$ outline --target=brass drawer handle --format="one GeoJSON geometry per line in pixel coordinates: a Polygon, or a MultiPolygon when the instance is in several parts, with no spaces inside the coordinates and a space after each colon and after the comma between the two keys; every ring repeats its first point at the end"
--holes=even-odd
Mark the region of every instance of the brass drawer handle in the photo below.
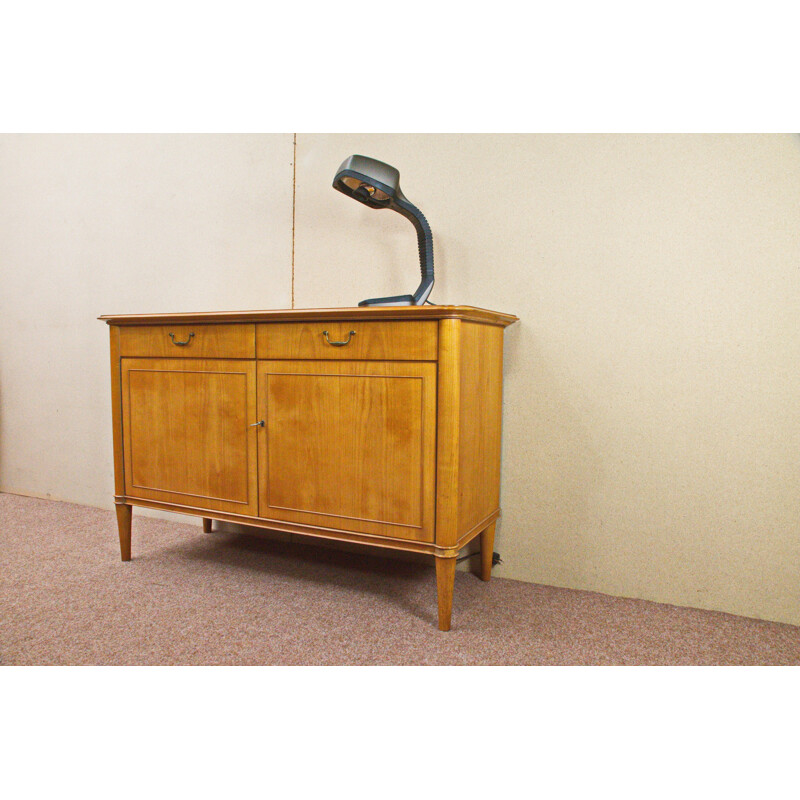
{"type": "Polygon", "coordinates": [[[354,330],[350,330],[347,340],[343,341],[331,341],[329,338],[329,333],[326,329],[323,334],[328,344],[338,347],[344,346],[350,343],[352,336],[357,334],[354,330]]]}
{"type": "Polygon", "coordinates": [[[191,340],[195,336],[194,332],[189,332],[189,338],[185,341],[176,341],[174,333],[170,332],[169,335],[172,340],[173,344],[177,346],[185,346],[189,344],[191,340]]]}

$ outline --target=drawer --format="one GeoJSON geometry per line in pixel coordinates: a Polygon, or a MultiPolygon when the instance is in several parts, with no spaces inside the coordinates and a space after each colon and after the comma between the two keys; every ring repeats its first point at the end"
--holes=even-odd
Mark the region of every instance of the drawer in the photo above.
{"type": "Polygon", "coordinates": [[[227,324],[173,325],[169,324],[148,326],[121,326],[119,344],[121,357],[173,357],[220,358],[255,358],[255,324],[227,324]]]}
{"type": "Polygon", "coordinates": [[[362,322],[320,321],[297,323],[266,323],[256,325],[257,358],[270,360],[287,359],[394,360],[437,361],[438,339],[438,321],[411,321],[374,321],[362,322]]]}

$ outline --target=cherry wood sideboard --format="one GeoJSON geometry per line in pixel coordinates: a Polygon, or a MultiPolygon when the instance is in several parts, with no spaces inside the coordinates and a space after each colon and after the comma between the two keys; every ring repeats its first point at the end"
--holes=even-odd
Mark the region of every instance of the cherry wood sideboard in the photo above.
{"type": "Polygon", "coordinates": [[[207,532],[213,519],[301,534],[429,554],[436,559],[439,629],[450,629],[456,558],[467,542],[480,535],[482,579],[490,579],[495,524],[499,514],[503,329],[517,317],[468,306],[425,306],[101,316],[110,327],[115,497],[122,560],[131,559],[132,506],[144,506],[200,516],[207,532]]]}

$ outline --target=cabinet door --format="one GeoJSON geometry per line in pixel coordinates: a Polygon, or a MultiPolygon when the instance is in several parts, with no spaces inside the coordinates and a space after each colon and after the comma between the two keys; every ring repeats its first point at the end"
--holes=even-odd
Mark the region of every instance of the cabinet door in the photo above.
{"type": "Polygon", "coordinates": [[[249,426],[256,421],[255,361],[180,359],[148,359],[122,358],[122,388],[125,490],[127,496],[168,503],[255,516],[257,512],[257,428],[249,426]]]}
{"type": "Polygon", "coordinates": [[[343,361],[258,361],[258,405],[267,425],[260,432],[260,517],[390,537],[432,542],[434,537],[436,386],[436,365],[431,363],[343,361]]]}

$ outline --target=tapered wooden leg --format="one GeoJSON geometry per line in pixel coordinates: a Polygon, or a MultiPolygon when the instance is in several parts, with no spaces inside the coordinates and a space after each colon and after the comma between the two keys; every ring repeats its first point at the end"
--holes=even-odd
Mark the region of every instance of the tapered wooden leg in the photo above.
{"type": "Polygon", "coordinates": [[[212,530],[212,520],[208,518],[202,518],[203,532],[206,533],[210,533],[212,530]]]}
{"type": "Polygon", "coordinates": [[[438,609],[439,631],[450,631],[456,563],[456,557],[441,558],[443,557],[435,557],[436,567],[438,602],[438,609]]]}
{"type": "Polygon", "coordinates": [[[495,531],[496,523],[492,522],[480,535],[481,559],[481,579],[484,581],[489,581],[491,577],[495,531]]]}
{"type": "Polygon", "coordinates": [[[122,561],[131,561],[131,539],[132,517],[132,506],[124,504],[115,505],[118,527],[121,555],[122,561]]]}

